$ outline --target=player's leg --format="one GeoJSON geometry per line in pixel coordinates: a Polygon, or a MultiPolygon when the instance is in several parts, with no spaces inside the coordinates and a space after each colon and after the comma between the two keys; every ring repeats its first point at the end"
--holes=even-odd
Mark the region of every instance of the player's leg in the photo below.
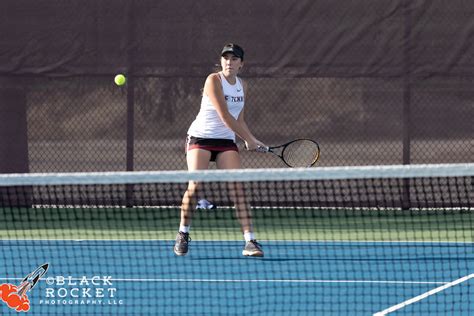
{"type": "MultiPolygon", "coordinates": [[[[245,197],[243,185],[240,183],[235,183],[230,182],[227,186],[228,191],[231,199],[235,206],[237,219],[238,219],[241,225],[243,232],[248,232],[252,231],[252,220],[250,212],[250,208],[245,197]]],[[[217,168],[222,169],[240,169],[241,165],[239,153],[235,151],[227,151],[219,153],[217,157],[216,164],[217,162],[217,168]]]]}
{"type": "MultiPolygon", "coordinates": [[[[194,181],[190,181],[187,190],[184,195],[182,200],[181,213],[181,225],[190,225],[191,220],[193,211],[196,205],[196,198],[198,193],[199,187],[199,183],[194,181]]],[[[208,168],[209,163],[211,156],[211,152],[207,150],[199,149],[193,149],[187,152],[187,163],[189,171],[200,170],[204,170],[208,168]]]]}
{"type": "MultiPolygon", "coordinates": [[[[196,206],[196,199],[199,188],[199,183],[194,181],[189,181],[187,189],[183,196],[182,200],[180,222],[179,230],[176,239],[174,250],[175,254],[180,256],[188,254],[188,244],[190,240],[189,233],[193,212],[196,206]]],[[[198,148],[187,151],[187,159],[188,169],[189,171],[207,169],[210,161],[211,153],[212,152],[198,148]]]]}
{"type": "MultiPolygon", "coordinates": [[[[253,229],[251,209],[246,197],[244,187],[242,183],[235,182],[227,184],[230,197],[235,206],[236,216],[240,223],[246,244],[242,255],[251,256],[263,256],[263,251],[260,244],[257,243],[255,237],[253,229]]],[[[216,162],[219,169],[241,169],[241,164],[240,156],[237,151],[229,150],[218,154],[216,162]]]]}

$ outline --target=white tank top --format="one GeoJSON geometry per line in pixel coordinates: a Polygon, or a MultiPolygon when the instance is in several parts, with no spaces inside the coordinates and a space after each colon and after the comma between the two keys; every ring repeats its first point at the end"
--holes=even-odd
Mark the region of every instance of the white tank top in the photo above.
{"type": "MultiPolygon", "coordinates": [[[[231,129],[226,126],[219,116],[215,108],[206,94],[203,94],[201,102],[200,111],[191,125],[188,131],[188,135],[204,138],[214,138],[231,139],[235,141],[235,134],[231,129]]],[[[229,113],[236,119],[237,119],[244,106],[244,93],[241,80],[237,77],[236,83],[232,85],[227,81],[223,75],[219,72],[220,78],[229,113]]]]}

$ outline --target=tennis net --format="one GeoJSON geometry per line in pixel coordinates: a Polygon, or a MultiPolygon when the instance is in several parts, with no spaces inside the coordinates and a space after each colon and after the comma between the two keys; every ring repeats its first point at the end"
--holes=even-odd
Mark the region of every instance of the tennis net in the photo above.
{"type": "Polygon", "coordinates": [[[31,174],[0,175],[0,273],[1,311],[27,309],[31,315],[238,315],[255,313],[261,315],[382,315],[399,312],[409,315],[472,315],[474,311],[474,164],[432,165],[233,170],[91,173],[31,174]],[[188,256],[175,256],[173,248],[180,221],[180,206],[189,181],[197,183],[196,200],[206,200],[218,208],[190,206],[193,211],[188,256]],[[246,219],[251,214],[255,235],[265,254],[263,258],[243,257],[242,252],[245,245],[239,222],[246,219]],[[246,212],[236,212],[233,204],[237,201],[238,209],[246,208],[246,212]]]}

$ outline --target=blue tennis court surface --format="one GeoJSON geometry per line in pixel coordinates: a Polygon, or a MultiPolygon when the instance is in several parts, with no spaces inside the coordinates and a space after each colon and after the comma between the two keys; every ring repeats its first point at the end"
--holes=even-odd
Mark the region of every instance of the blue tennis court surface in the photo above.
{"type": "MultiPolygon", "coordinates": [[[[18,284],[24,276],[46,261],[50,264],[47,274],[28,295],[31,307],[27,315],[246,315],[371,315],[425,294],[423,298],[396,310],[393,315],[473,315],[474,309],[474,243],[372,242],[314,242],[264,241],[265,258],[246,258],[241,256],[243,241],[192,241],[189,256],[177,258],[172,251],[173,241],[103,241],[5,240],[0,242],[1,248],[0,283],[18,284]],[[445,288],[433,294],[429,292],[444,285],[445,288]],[[465,278],[455,285],[450,282],[465,278]]],[[[18,314],[1,302],[1,314],[18,314]]]]}

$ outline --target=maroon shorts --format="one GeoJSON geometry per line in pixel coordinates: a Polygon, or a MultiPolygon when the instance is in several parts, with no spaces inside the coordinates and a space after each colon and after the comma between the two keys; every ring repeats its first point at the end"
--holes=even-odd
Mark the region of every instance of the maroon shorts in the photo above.
{"type": "Polygon", "coordinates": [[[238,148],[236,144],[233,140],[229,139],[202,138],[191,136],[188,135],[186,142],[186,152],[192,149],[196,149],[197,148],[206,150],[211,152],[211,161],[216,161],[217,155],[222,152],[229,151],[237,151],[238,153],[238,148]]]}

